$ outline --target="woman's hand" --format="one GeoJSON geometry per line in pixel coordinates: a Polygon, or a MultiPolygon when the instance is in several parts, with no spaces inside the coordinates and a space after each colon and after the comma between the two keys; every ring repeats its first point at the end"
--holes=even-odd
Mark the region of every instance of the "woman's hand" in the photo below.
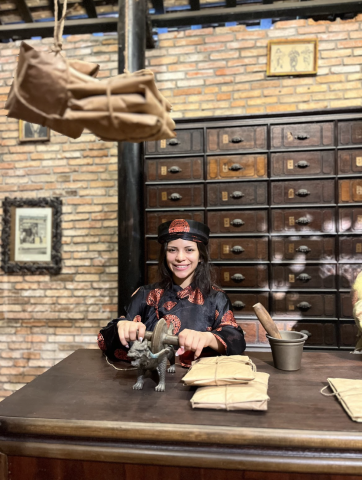
{"type": "Polygon", "coordinates": [[[128,342],[137,340],[137,331],[138,333],[138,340],[142,341],[145,335],[146,327],[142,322],[134,322],[126,320],[122,320],[117,323],[118,333],[121,342],[125,347],[129,348],[128,342]]]}
{"type": "Polygon", "coordinates": [[[199,357],[203,349],[209,346],[213,348],[217,342],[213,334],[209,332],[201,332],[188,329],[184,329],[178,336],[179,340],[180,349],[184,349],[179,352],[179,356],[183,354],[183,351],[187,351],[187,350],[195,352],[195,358],[199,357]]]}

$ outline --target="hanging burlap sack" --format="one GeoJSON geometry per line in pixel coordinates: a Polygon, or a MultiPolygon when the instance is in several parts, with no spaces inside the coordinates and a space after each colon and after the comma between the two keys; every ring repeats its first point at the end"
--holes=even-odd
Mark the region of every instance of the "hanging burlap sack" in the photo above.
{"type": "Polygon", "coordinates": [[[190,401],[193,408],[220,409],[227,410],[252,410],[265,411],[268,407],[269,396],[267,395],[269,374],[255,372],[255,379],[247,383],[236,385],[230,385],[198,388],[190,401]]]}
{"type": "Polygon", "coordinates": [[[353,421],[362,422],[362,380],[338,378],[328,378],[329,385],[333,392],[333,393],[324,393],[325,387],[320,392],[325,396],[336,396],[349,416],[350,416],[353,421]]]}

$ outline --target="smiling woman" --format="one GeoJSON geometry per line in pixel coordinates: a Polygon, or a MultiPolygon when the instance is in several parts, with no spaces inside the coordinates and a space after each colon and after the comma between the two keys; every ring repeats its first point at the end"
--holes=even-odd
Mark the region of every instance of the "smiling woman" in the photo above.
{"type": "Polygon", "coordinates": [[[146,329],[152,332],[160,318],[164,318],[168,325],[173,324],[173,334],[179,336],[181,363],[187,364],[186,356],[189,361],[202,355],[219,354],[234,355],[242,353],[246,347],[242,331],[235,321],[230,301],[226,294],[212,282],[207,244],[209,239],[209,228],[204,224],[191,220],[178,219],[160,225],[158,229],[158,240],[162,245],[159,260],[160,283],[141,287],[133,294],[130,304],[125,310],[125,316],[111,321],[99,334],[99,346],[111,360],[126,359],[129,343],[139,338],[144,338],[146,329]]]}

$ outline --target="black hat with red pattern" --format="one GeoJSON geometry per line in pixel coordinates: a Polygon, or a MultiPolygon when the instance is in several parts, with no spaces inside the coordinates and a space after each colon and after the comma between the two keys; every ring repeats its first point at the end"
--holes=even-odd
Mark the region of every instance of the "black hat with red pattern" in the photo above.
{"type": "Polygon", "coordinates": [[[208,244],[210,231],[209,227],[203,223],[192,220],[179,219],[175,219],[175,220],[162,223],[158,228],[158,242],[162,244],[170,242],[179,238],[186,240],[208,244]]]}

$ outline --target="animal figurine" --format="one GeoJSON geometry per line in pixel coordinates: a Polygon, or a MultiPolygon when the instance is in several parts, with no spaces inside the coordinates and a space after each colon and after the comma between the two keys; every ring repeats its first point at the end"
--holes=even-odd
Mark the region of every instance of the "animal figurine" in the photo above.
{"type": "Polygon", "coordinates": [[[167,360],[169,360],[171,365],[167,370],[170,373],[175,373],[175,354],[173,346],[167,346],[166,348],[155,354],[152,353],[149,347],[149,343],[146,338],[141,342],[136,340],[133,344],[128,353],[128,357],[133,360],[131,361],[131,365],[137,368],[137,381],[133,387],[133,389],[139,390],[143,389],[145,375],[147,371],[152,371],[157,370],[159,381],[158,385],[154,388],[157,392],[165,391],[165,378],[166,374],[167,360]]]}

